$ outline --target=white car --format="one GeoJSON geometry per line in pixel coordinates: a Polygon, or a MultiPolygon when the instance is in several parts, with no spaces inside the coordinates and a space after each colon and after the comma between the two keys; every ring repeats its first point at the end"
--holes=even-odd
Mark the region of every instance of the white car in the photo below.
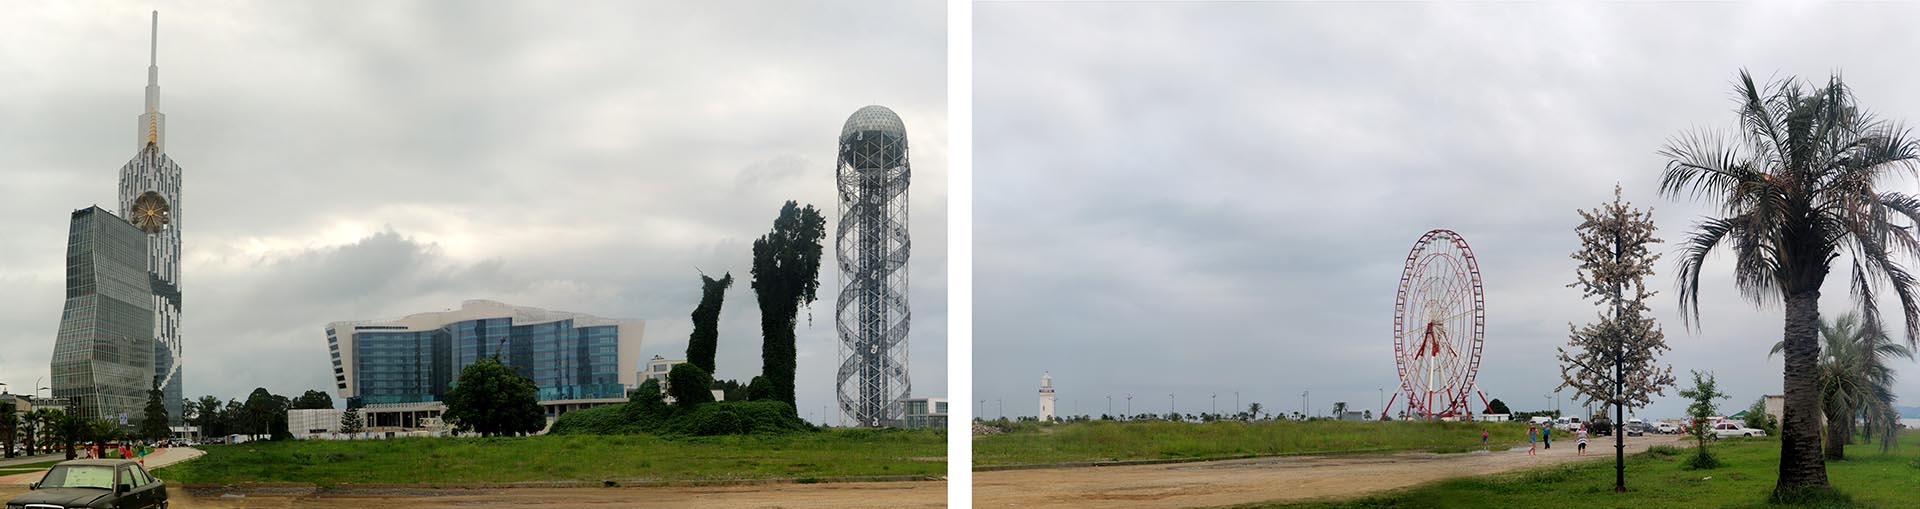
{"type": "Polygon", "coordinates": [[[1679,428],[1676,424],[1668,422],[1660,422],[1654,426],[1657,432],[1663,434],[1675,434],[1680,432],[1679,428]]]}
{"type": "Polygon", "coordinates": [[[1765,432],[1761,430],[1751,428],[1747,428],[1740,424],[1729,422],[1723,422],[1714,425],[1710,432],[1716,438],[1733,436],[1756,437],[1760,437],[1767,436],[1765,432]]]}

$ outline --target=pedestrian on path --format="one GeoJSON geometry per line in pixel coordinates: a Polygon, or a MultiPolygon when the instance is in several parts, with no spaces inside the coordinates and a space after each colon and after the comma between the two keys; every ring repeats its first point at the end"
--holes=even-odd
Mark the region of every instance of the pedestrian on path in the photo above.
{"type": "Polygon", "coordinates": [[[1488,444],[1489,434],[1487,430],[1483,430],[1481,438],[1482,442],[1483,451],[1488,451],[1488,444]]]}
{"type": "Polygon", "coordinates": [[[1529,447],[1528,452],[1530,456],[1536,455],[1537,446],[1536,442],[1538,427],[1529,424],[1528,433],[1529,447]]]}
{"type": "Polygon", "coordinates": [[[1584,424],[1577,433],[1577,455],[1584,455],[1588,440],[1588,432],[1584,424]]]}
{"type": "Polygon", "coordinates": [[[1543,447],[1545,449],[1551,449],[1551,432],[1553,428],[1553,424],[1549,424],[1543,427],[1542,437],[1543,447]]]}

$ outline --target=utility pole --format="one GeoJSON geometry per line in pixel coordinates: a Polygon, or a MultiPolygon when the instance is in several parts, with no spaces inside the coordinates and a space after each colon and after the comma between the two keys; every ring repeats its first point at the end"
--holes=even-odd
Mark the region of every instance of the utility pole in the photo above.
{"type": "Polygon", "coordinates": [[[1174,405],[1174,394],[1169,392],[1170,411],[1169,409],[1168,419],[1172,420],[1173,415],[1177,412],[1174,405]]]}
{"type": "Polygon", "coordinates": [[[1112,399],[1111,394],[1106,395],[1107,405],[1107,409],[1106,414],[1111,416],[1112,412],[1111,409],[1111,405],[1112,399]]]}
{"type": "Polygon", "coordinates": [[[1131,420],[1132,416],[1131,411],[1131,399],[1134,397],[1129,393],[1125,395],[1126,403],[1127,420],[1131,420]]]}
{"type": "Polygon", "coordinates": [[[1212,393],[1211,396],[1212,400],[1211,405],[1211,412],[1209,412],[1217,415],[1217,393],[1212,393]]]}
{"type": "Polygon", "coordinates": [[[1308,413],[1310,408],[1308,403],[1309,399],[1309,391],[1303,391],[1302,395],[1303,399],[1303,409],[1302,414],[1303,420],[1311,416],[1308,413]]]}

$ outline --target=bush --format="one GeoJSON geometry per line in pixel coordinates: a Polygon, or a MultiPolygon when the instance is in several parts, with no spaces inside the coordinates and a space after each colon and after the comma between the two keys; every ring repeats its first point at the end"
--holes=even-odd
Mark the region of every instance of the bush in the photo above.
{"type": "Polygon", "coordinates": [[[1689,469],[1697,470],[1710,469],[1714,469],[1724,465],[1719,459],[1706,452],[1704,448],[1696,448],[1696,454],[1693,455],[1686,461],[1685,466],[1689,469]]]}
{"type": "Polygon", "coordinates": [[[713,383],[711,375],[690,363],[682,363],[674,366],[668,375],[668,392],[674,400],[675,405],[687,408],[696,407],[704,403],[714,402],[710,388],[713,383]]]}
{"type": "Polygon", "coordinates": [[[560,416],[549,430],[549,434],[559,435],[580,434],[630,434],[641,433],[645,431],[644,419],[636,419],[634,404],[625,404],[604,406],[568,412],[560,416]]]}
{"type": "Polygon", "coordinates": [[[670,410],[665,400],[664,394],[657,380],[650,378],[643,382],[639,386],[630,397],[629,405],[643,418],[659,419],[668,416],[670,410]]]}
{"type": "Polygon", "coordinates": [[[781,433],[810,430],[812,426],[797,418],[791,406],[779,401],[751,401],[747,402],[725,402],[703,405],[676,413],[663,431],[673,434],[697,436],[768,433],[781,433]]]}

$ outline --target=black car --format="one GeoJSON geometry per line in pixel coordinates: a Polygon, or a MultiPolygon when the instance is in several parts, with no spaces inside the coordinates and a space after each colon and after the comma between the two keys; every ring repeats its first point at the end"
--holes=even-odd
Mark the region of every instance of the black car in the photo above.
{"type": "Polygon", "coordinates": [[[164,482],[152,477],[136,460],[69,460],[55,465],[39,481],[30,485],[30,491],[15,497],[7,502],[6,509],[77,508],[102,509],[135,509],[164,508],[168,506],[168,498],[164,482]]]}

